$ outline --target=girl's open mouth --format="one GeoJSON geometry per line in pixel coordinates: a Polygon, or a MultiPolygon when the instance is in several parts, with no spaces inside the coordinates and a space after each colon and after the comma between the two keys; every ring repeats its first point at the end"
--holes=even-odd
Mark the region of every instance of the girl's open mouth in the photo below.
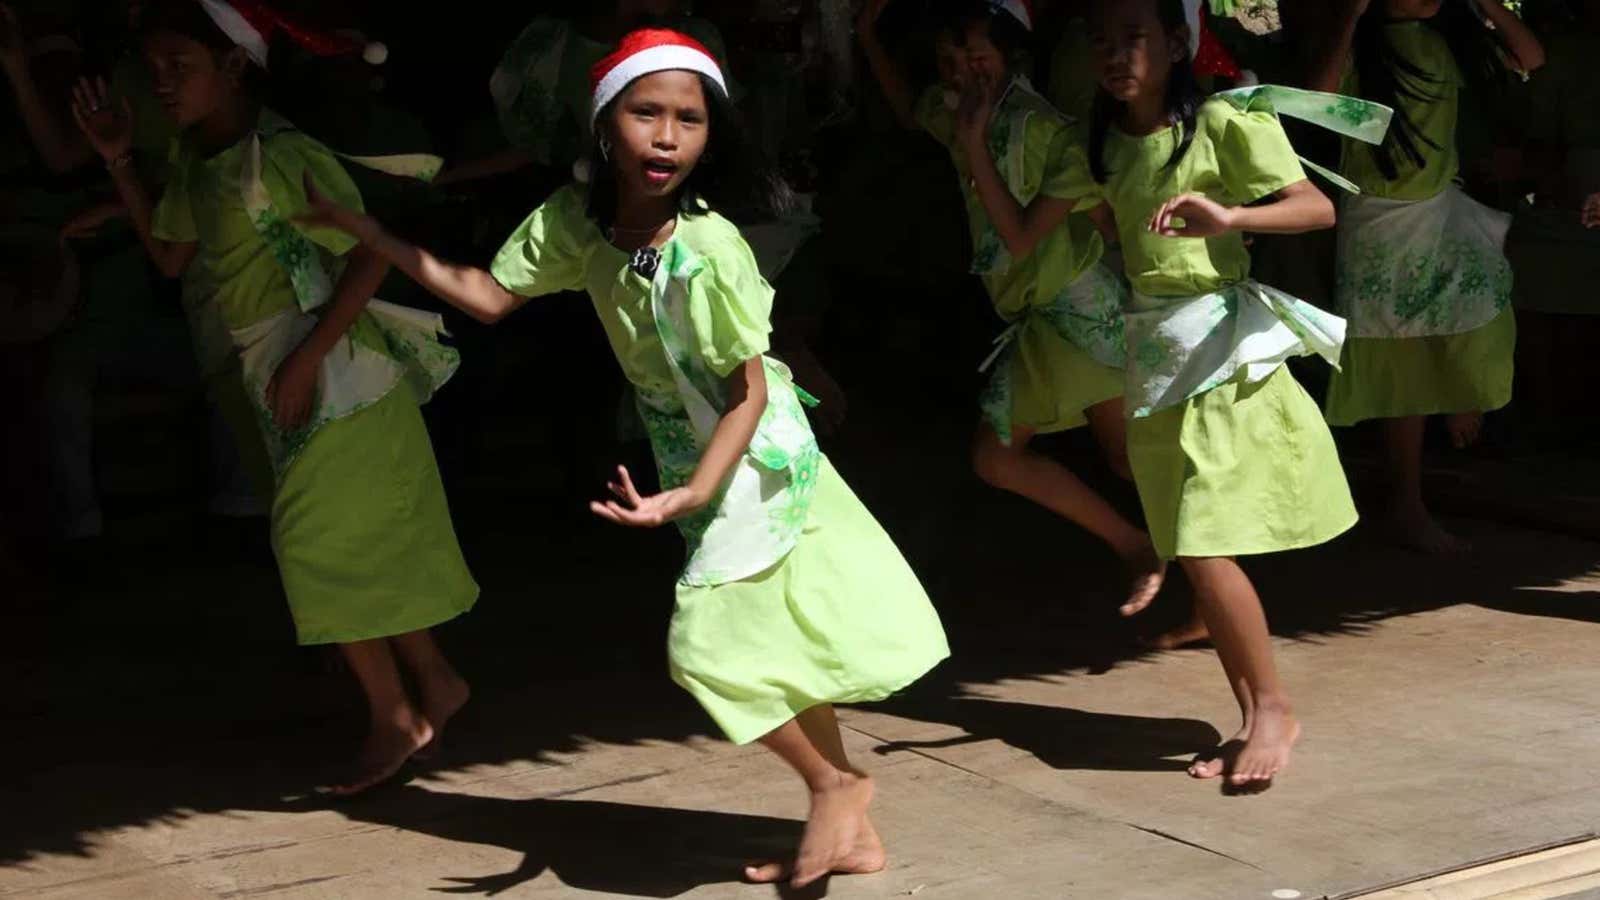
{"type": "Polygon", "coordinates": [[[661,185],[671,181],[678,171],[678,166],[669,160],[663,159],[654,159],[645,161],[644,168],[646,179],[653,184],[661,185]]]}

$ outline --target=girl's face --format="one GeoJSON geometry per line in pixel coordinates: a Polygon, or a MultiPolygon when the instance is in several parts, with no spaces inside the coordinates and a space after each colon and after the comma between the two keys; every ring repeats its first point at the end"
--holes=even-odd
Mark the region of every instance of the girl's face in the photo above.
{"type": "Polygon", "coordinates": [[[709,112],[700,76],[689,71],[671,70],[640,77],[625,90],[614,105],[610,125],[612,137],[611,162],[615,166],[621,194],[639,197],[666,197],[675,194],[704,155],[709,137],[709,112]]]}
{"type": "Polygon", "coordinates": [[[1384,11],[1391,20],[1421,20],[1430,19],[1439,14],[1443,4],[1443,0],[1384,0],[1384,11]]]}
{"type": "Polygon", "coordinates": [[[210,48],[192,39],[164,31],[149,35],[144,41],[144,52],[153,78],[156,95],[179,128],[187,128],[207,118],[223,107],[236,93],[245,61],[243,51],[235,50],[221,57],[210,48]]]}
{"type": "Polygon", "coordinates": [[[940,34],[935,41],[936,62],[942,87],[959,91],[974,80],[983,79],[996,84],[1005,84],[1009,75],[1009,65],[1006,56],[992,41],[987,23],[975,21],[957,43],[958,35],[940,34]]]}
{"type": "Polygon", "coordinates": [[[1188,28],[1182,27],[1169,31],[1163,26],[1153,0],[1101,3],[1099,13],[1091,23],[1091,42],[1103,89],[1115,99],[1124,103],[1156,95],[1165,91],[1172,67],[1188,54],[1188,28]]]}

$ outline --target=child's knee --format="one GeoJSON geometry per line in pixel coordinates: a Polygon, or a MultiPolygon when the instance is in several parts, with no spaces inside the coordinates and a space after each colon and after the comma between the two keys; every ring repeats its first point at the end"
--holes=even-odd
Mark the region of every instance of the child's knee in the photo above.
{"type": "Polygon", "coordinates": [[[1012,482],[1015,469],[1016,453],[1015,449],[1007,446],[991,433],[985,433],[975,443],[972,455],[973,470],[979,479],[993,487],[1005,488],[1012,482]]]}

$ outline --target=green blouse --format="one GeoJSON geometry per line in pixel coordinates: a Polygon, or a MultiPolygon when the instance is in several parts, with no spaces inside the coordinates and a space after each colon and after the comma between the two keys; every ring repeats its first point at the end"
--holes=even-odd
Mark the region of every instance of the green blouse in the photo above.
{"type": "MultiPolygon", "coordinates": [[[[511,235],[492,263],[491,273],[509,292],[528,298],[564,291],[588,292],[626,377],[643,392],[657,395],[678,393],[652,308],[652,284],[631,270],[628,254],[612,245],[586,213],[583,192],[570,185],[554,194],[511,235]]],[[[745,362],[768,352],[773,291],[759,274],[754,256],[734,225],[714,212],[680,217],[672,239],[686,245],[707,267],[691,281],[688,303],[689,334],[683,337],[716,375],[724,378],[745,362]]]]}
{"type": "Polygon", "coordinates": [[[1112,129],[1104,151],[1109,175],[1107,185],[1094,183],[1086,158],[1046,187],[1046,193],[1059,198],[1100,198],[1110,202],[1117,221],[1128,276],[1136,293],[1151,297],[1188,297],[1209,293],[1249,277],[1251,260],[1242,234],[1233,232],[1209,239],[1164,237],[1150,232],[1146,226],[1157,208],[1166,201],[1183,193],[1199,193],[1224,205],[1237,206],[1261,200],[1307,177],[1275,113],[1264,110],[1242,111],[1226,100],[1214,97],[1199,109],[1193,143],[1177,165],[1168,165],[1180,137],[1178,125],[1140,138],[1112,129]]]}
{"type": "MultiPolygon", "coordinates": [[[[1367,195],[1394,200],[1415,201],[1433,198],[1457,180],[1460,165],[1456,134],[1464,78],[1443,36],[1423,21],[1407,21],[1386,26],[1384,33],[1394,51],[1427,75],[1420,79],[1399,74],[1402,87],[1429,99],[1420,99],[1401,94],[1398,105],[1423,139],[1416,143],[1425,163],[1417,167],[1405,154],[1396,152],[1397,178],[1387,180],[1378,167],[1375,147],[1346,139],[1340,171],[1367,195]]],[[[1360,97],[1359,78],[1352,67],[1341,86],[1341,93],[1360,97]]]]}

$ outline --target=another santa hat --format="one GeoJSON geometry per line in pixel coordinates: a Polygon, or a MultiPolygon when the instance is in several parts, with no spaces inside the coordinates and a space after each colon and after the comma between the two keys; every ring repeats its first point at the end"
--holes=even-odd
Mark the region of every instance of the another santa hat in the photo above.
{"type": "Polygon", "coordinates": [[[1221,76],[1242,84],[1256,84],[1258,80],[1253,72],[1241,69],[1230,53],[1216,38],[1208,26],[1204,8],[1209,0],[1185,0],[1185,9],[1191,34],[1190,47],[1195,72],[1199,75],[1221,76]]]}
{"type": "Polygon", "coordinates": [[[314,55],[331,56],[360,53],[365,61],[373,65],[381,65],[387,60],[388,50],[382,43],[365,43],[347,35],[326,33],[313,29],[259,0],[199,0],[200,5],[221,30],[250,56],[262,68],[267,68],[270,43],[280,33],[314,55]]]}
{"type": "Polygon", "coordinates": [[[1025,29],[1032,31],[1034,26],[1034,18],[1031,0],[989,0],[992,11],[1008,13],[1020,23],[1025,29]]]}
{"type": "Polygon", "coordinates": [[[638,78],[663,71],[684,70],[702,75],[714,84],[725,99],[728,95],[728,88],[721,69],[708,49],[692,37],[670,29],[650,28],[636,30],[624,36],[615,50],[593,66],[590,73],[592,90],[591,125],[597,120],[600,112],[638,78]]]}

